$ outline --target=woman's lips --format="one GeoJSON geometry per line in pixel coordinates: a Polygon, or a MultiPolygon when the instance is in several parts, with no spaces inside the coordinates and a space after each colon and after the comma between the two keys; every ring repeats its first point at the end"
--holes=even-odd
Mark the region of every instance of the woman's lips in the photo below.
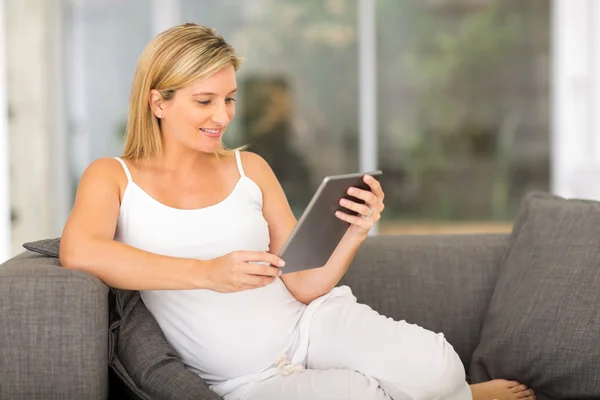
{"type": "Polygon", "coordinates": [[[212,138],[216,138],[220,137],[222,133],[222,129],[220,129],[200,128],[200,131],[207,136],[211,137],[212,138]]]}

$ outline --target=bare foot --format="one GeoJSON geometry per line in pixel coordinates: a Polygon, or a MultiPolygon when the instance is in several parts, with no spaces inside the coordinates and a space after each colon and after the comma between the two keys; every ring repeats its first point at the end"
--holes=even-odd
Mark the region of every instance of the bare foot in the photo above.
{"type": "Polygon", "coordinates": [[[497,379],[490,381],[472,385],[470,386],[474,400],[513,400],[518,399],[535,400],[536,396],[533,394],[533,390],[529,389],[524,385],[516,381],[510,381],[502,379],[497,379]]]}

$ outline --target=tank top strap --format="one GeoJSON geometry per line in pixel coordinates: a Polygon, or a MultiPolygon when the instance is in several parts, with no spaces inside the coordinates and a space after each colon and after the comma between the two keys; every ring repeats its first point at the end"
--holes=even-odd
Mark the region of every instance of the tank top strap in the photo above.
{"type": "Polygon", "coordinates": [[[119,157],[114,157],[122,166],[124,170],[128,180],[128,183],[132,183],[132,178],[129,170],[127,166],[123,160],[119,157]]]}
{"type": "Polygon", "coordinates": [[[240,174],[241,178],[245,176],[244,171],[243,169],[240,155],[239,150],[236,150],[235,153],[238,170],[240,174]]]}

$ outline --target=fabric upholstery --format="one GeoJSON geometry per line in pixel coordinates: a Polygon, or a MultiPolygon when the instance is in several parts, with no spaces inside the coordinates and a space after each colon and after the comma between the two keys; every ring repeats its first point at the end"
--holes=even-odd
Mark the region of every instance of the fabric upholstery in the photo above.
{"type": "Polygon", "coordinates": [[[59,257],[60,242],[60,238],[53,238],[51,239],[45,239],[24,243],[23,246],[27,250],[52,257],[59,257]]]}
{"type": "MultiPolygon", "coordinates": [[[[204,400],[215,400],[221,398],[209,389],[205,382],[196,374],[186,369],[184,365],[165,338],[155,319],[147,309],[137,291],[133,291],[110,288],[109,298],[110,304],[110,324],[108,328],[108,365],[124,386],[128,394],[138,399],[149,400],[153,399],[204,400]]],[[[60,238],[25,243],[23,246],[29,250],[53,257],[59,257],[60,238]]],[[[46,258],[53,261],[52,264],[58,266],[56,258],[46,258]]]]}
{"type": "Polygon", "coordinates": [[[496,378],[516,379],[535,389],[538,398],[567,399],[600,398],[600,203],[583,200],[566,200],[546,194],[532,194],[525,200],[517,216],[506,261],[503,263],[482,331],[481,342],[474,354],[469,376],[475,382],[496,378]]]}
{"type": "Polygon", "coordinates": [[[113,294],[116,304],[121,303],[121,305],[114,307],[110,330],[113,352],[110,357],[110,364],[115,372],[132,392],[140,399],[183,400],[217,400],[221,398],[209,389],[203,379],[193,372],[187,369],[177,354],[166,340],[158,324],[146,307],[137,291],[114,290],[113,294]]]}
{"type": "Polygon", "coordinates": [[[77,399],[104,400],[108,394],[107,379],[107,332],[108,320],[107,287],[99,280],[85,273],[58,268],[58,259],[29,254],[29,257],[22,257],[10,260],[0,266],[0,347],[0,399],[38,399],[42,400],[77,399]]]}
{"type": "Polygon", "coordinates": [[[367,304],[383,315],[399,320],[405,320],[436,332],[442,332],[458,353],[467,368],[470,362],[472,353],[478,344],[480,331],[497,276],[497,266],[502,262],[508,243],[508,235],[492,235],[392,236],[382,236],[367,239],[358,252],[353,263],[340,284],[348,284],[359,301],[367,304]]]}

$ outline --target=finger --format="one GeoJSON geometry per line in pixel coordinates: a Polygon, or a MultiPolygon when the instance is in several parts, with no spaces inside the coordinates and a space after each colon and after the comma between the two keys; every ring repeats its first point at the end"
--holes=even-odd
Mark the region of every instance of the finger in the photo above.
{"type": "Polygon", "coordinates": [[[281,275],[281,270],[279,267],[275,267],[270,265],[252,264],[247,263],[243,269],[244,272],[250,275],[263,276],[276,277],[281,275]]]}
{"type": "Polygon", "coordinates": [[[347,191],[348,194],[356,198],[363,200],[369,205],[372,207],[376,205],[378,203],[378,199],[375,195],[375,194],[370,191],[361,189],[354,187],[350,187],[347,191]]]}
{"type": "Polygon", "coordinates": [[[368,184],[375,196],[383,200],[385,196],[381,185],[379,181],[371,176],[366,174],[363,178],[364,182],[368,184]]]}
{"type": "Polygon", "coordinates": [[[246,262],[265,262],[275,266],[284,266],[285,262],[279,257],[273,254],[265,252],[246,251],[242,251],[241,254],[242,260],[246,262]]]}
{"type": "Polygon", "coordinates": [[[239,284],[242,290],[252,289],[258,287],[258,286],[261,282],[261,281],[260,277],[252,275],[242,275],[244,276],[240,277],[239,284]]]}
{"type": "Polygon", "coordinates": [[[261,287],[273,282],[275,278],[271,277],[267,277],[255,275],[246,275],[242,278],[242,282],[246,287],[250,288],[254,288],[261,287]]]}
{"type": "Polygon", "coordinates": [[[342,206],[348,209],[356,212],[361,215],[366,215],[369,213],[370,209],[367,205],[361,204],[342,198],[339,203],[342,206]]]}
{"type": "Polygon", "coordinates": [[[369,219],[361,217],[349,215],[340,211],[335,212],[336,217],[344,221],[349,223],[360,227],[366,230],[368,230],[373,226],[373,222],[369,219]]]}

